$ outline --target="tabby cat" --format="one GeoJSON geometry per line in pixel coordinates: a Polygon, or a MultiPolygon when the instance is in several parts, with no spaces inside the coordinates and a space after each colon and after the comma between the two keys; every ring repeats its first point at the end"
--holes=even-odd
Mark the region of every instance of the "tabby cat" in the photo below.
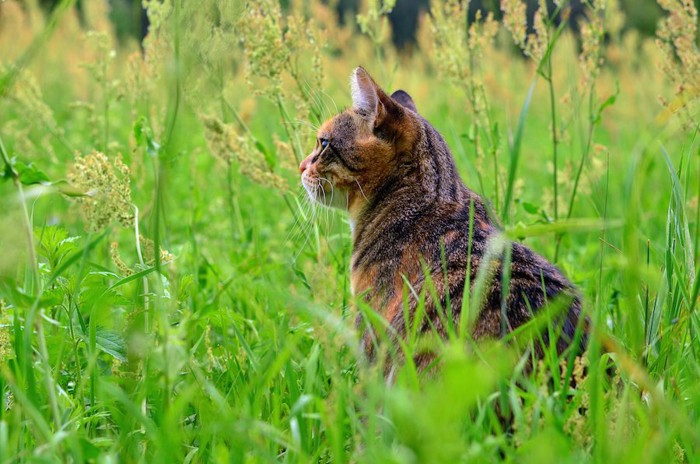
{"type": "MultiPolygon", "coordinates": [[[[388,96],[361,66],[351,76],[353,107],[333,117],[320,127],[315,149],[300,165],[302,183],[312,199],[326,205],[345,209],[349,212],[352,231],[351,287],[354,295],[361,297],[391,325],[398,336],[405,336],[404,286],[410,283],[409,320],[414,313],[428,273],[440,301],[436,304],[433,293],[427,290],[421,332],[436,330],[440,336],[447,337],[447,327],[439,309],[449,304],[447,314],[455,324],[459,321],[467,271],[472,288],[492,240],[498,232],[481,198],[463,184],[458,174],[453,157],[444,139],[432,125],[419,114],[411,97],[401,89],[388,96]]],[[[502,273],[503,251],[493,261],[486,264],[494,269],[482,299],[482,309],[471,326],[473,338],[499,337],[525,323],[547,302],[556,299],[569,306],[557,320],[556,347],[560,353],[576,339],[582,349],[586,342],[585,321],[574,338],[581,314],[581,301],[574,287],[555,266],[522,244],[510,242],[510,274],[508,294],[503,305],[502,273]]],[[[367,355],[372,356],[373,346],[368,328],[363,339],[367,355]]],[[[416,361],[423,368],[430,360],[430,356],[416,361]]],[[[543,334],[542,340],[549,340],[549,334],[543,334]]]]}

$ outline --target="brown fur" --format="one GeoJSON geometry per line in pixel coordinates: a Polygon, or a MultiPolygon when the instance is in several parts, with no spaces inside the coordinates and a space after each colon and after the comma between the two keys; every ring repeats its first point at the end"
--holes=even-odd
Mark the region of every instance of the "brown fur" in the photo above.
{"type": "MultiPolygon", "coordinates": [[[[407,93],[398,91],[391,97],[378,87],[364,69],[358,68],[351,78],[354,106],[326,122],[319,130],[317,148],[301,163],[302,180],[311,198],[329,205],[348,209],[353,225],[351,275],[352,290],[381,314],[400,336],[405,334],[404,293],[404,278],[419,295],[424,290],[425,275],[422,262],[428,269],[440,302],[426,298],[426,320],[420,324],[420,331],[436,330],[445,338],[446,329],[437,312],[438,306],[445,306],[449,295],[448,318],[459,321],[468,263],[471,270],[469,282],[474,283],[491,238],[498,232],[481,198],[463,184],[457,172],[453,158],[443,138],[416,110],[415,104],[407,93]],[[469,216],[474,215],[470,255],[469,216]],[[447,279],[444,274],[441,243],[444,247],[447,279]]],[[[486,292],[484,305],[472,329],[474,338],[498,337],[530,320],[534,312],[556,297],[565,295],[571,302],[563,317],[559,319],[561,331],[556,341],[557,350],[561,352],[571,343],[581,315],[581,303],[574,287],[555,266],[520,243],[511,243],[510,284],[506,301],[506,320],[502,322],[502,253],[493,263],[493,276],[486,292]]],[[[408,304],[410,321],[418,303],[412,295],[408,304]]],[[[372,345],[365,343],[368,355],[372,353],[372,345]]],[[[363,339],[367,342],[371,337],[366,333],[363,339]]],[[[583,347],[586,341],[585,333],[581,342],[583,347]]]]}

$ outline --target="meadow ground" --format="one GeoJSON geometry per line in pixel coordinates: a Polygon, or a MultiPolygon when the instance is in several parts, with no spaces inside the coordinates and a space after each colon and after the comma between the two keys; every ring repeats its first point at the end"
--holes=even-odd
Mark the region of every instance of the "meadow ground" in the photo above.
{"type": "Polygon", "coordinates": [[[0,149],[3,169],[0,203],[0,462],[554,462],[700,462],[700,277],[697,272],[700,237],[700,144],[697,140],[700,63],[696,11],[690,2],[658,0],[666,12],[655,38],[623,29],[624,19],[615,1],[592,1],[579,40],[537,15],[536,35],[526,37],[519,1],[506,1],[504,26],[486,18],[467,28],[464,10],[455,2],[434,2],[432,16],[421,23],[418,52],[400,56],[387,44],[386,3],[371,2],[355,24],[339,29],[331,11],[319,2],[296,2],[281,12],[277,3],[146,1],[152,30],[143,44],[115,39],[105,2],[82,2],[82,18],[69,0],[45,17],[32,2],[0,2],[0,149]],[[591,348],[584,362],[549,354],[529,373],[517,347],[527,346],[527,330],[509,343],[475,343],[465,332],[448,341],[406,340],[406,357],[426,343],[438,344],[444,359],[441,373],[426,379],[407,364],[388,388],[381,367],[363,362],[353,321],[357,310],[382,327],[369,309],[354,301],[349,288],[350,233],[345,214],[310,205],[299,182],[297,164],[315,144],[314,127],[350,102],[348,76],[355,66],[364,65],[386,90],[408,90],[421,112],[448,140],[465,183],[488,199],[508,239],[522,241],[555,262],[580,287],[592,325],[591,348]],[[505,429],[495,410],[511,417],[505,429]]]}

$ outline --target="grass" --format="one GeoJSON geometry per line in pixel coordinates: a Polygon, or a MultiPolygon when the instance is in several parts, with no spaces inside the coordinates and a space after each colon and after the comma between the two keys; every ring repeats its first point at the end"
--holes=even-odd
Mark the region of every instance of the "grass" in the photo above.
{"type": "MultiPolygon", "coordinates": [[[[1,5],[0,43],[18,45],[0,48],[0,134],[4,182],[0,182],[0,462],[629,462],[697,462],[700,458],[700,370],[699,320],[700,166],[696,99],[680,94],[657,67],[669,61],[650,40],[612,31],[604,50],[605,66],[582,88],[577,45],[567,30],[552,35],[539,62],[519,55],[501,27],[492,40],[470,41],[459,15],[442,15],[421,29],[419,54],[401,58],[385,45],[383,13],[364,16],[369,38],[332,27],[330,10],[316,2],[293,8],[275,23],[275,2],[263,2],[264,16],[237,3],[210,1],[200,3],[150,3],[152,30],[142,55],[137,43],[115,43],[103,4],[86,2],[82,25],[68,1],[46,23],[9,1],[1,5]],[[349,284],[350,234],[345,214],[310,206],[297,179],[296,164],[314,143],[314,126],[350,102],[347,75],[361,63],[390,91],[401,87],[412,94],[421,113],[447,138],[465,182],[492,202],[507,239],[521,241],[557,263],[580,288],[593,329],[586,364],[549,353],[530,370],[524,350],[548,317],[539,318],[502,342],[474,342],[465,327],[453,327],[448,341],[410,335],[392,346],[381,317],[352,297],[349,284]],[[422,375],[409,360],[388,387],[382,366],[362,359],[354,317],[359,312],[375,327],[385,349],[410,354],[436,348],[444,361],[435,376],[422,375]],[[109,166],[101,165],[93,150],[104,152],[109,166]],[[660,96],[671,102],[672,113],[657,102],[660,96]],[[505,425],[497,411],[513,417],[505,425]]],[[[484,271],[463,306],[473,316],[479,309],[479,289],[488,282],[484,271]]],[[[484,29],[474,29],[475,40],[490,36],[484,29]]],[[[547,309],[550,316],[563,306],[555,301],[547,309]]]]}

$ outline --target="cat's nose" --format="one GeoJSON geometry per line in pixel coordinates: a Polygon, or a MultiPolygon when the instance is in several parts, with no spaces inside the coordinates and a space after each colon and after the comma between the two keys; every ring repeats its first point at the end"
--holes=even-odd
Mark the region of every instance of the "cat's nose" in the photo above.
{"type": "Polygon", "coordinates": [[[307,168],[309,163],[309,159],[307,158],[301,162],[301,163],[299,167],[301,175],[302,174],[303,174],[307,168]]]}

